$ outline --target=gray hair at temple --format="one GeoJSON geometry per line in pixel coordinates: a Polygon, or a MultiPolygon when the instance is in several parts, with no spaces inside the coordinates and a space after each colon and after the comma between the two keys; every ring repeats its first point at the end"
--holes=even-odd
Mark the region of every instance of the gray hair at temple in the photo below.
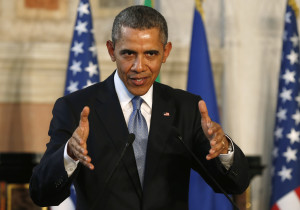
{"type": "Polygon", "coordinates": [[[146,29],[157,28],[160,30],[160,34],[162,42],[164,45],[167,43],[168,37],[168,30],[167,23],[165,19],[159,12],[154,9],[150,7],[140,5],[136,5],[127,8],[121,11],[115,18],[112,29],[112,41],[115,45],[116,41],[120,38],[121,32],[121,27],[127,27],[135,29],[144,30],[146,29]]]}

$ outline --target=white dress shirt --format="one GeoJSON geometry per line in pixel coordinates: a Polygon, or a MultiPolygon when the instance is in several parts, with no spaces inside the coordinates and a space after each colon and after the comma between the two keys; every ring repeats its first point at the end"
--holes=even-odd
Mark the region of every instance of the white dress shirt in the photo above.
{"type": "MultiPolygon", "coordinates": [[[[131,101],[134,96],[134,95],[130,93],[116,72],[114,76],[114,80],[115,88],[124,116],[127,126],[131,114],[133,110],[133,107],[131,101]]],[[[152,85],[146,94],[140,97],[144,100],[141,106],[141,111],[146,121],[148,128],[148,133],[150,130],[150,123],[152,111],[153,89],[153,85],[152,85]]],[[[67,147],[68,141],[65,146],[64,155],[64,165],[67,173],[69,177],[72,175],[76,168],[79,161],[74,161],[67,153],[67,147]]],[[[228,154],[220,154],[219,156],[220,160],[226,169],[229,169],[232,164],[233,160],[233,158],[234,150],[233,145],[231,141],[231,145],[233,149],[233,151],[232,152],[228,152],[228,154]]]]}

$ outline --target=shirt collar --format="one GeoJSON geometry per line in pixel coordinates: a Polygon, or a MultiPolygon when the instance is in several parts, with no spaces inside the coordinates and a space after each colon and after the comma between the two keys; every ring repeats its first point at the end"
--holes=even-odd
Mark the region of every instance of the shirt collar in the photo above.
{"type": "MultiPolygon", "coordinates": [[[[134,96],[134,95],[130,93],[126,87],[116,71],[114,77],[114,81],[116,92],[118,96],[119,100],[122,110],[129,104],[134,96]]],[[[150,110],[149,109],[150,113],[152,109],[153,95],[153,85],[152,85],[146,94],[141,96],[145,103],[149,108],[150,110]]]]}

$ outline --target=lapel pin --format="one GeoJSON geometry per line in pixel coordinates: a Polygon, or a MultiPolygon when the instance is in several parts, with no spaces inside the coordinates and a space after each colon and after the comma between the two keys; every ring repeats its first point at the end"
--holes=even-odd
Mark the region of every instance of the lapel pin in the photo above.
{"type": "Polygon", "coordinates": [[[165,112],[164,111],[163,116],[169,117],[170,115],[170,113],[169,112],[165,112]]]}

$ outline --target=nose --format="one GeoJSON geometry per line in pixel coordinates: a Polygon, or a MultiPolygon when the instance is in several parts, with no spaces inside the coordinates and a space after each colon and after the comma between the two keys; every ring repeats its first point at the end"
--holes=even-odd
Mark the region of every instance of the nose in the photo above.
{"type": "Polygon", "coordinates": [[[136,57],[134,64],[132,68],[132,70],[136,71],[137,72],[142,72],[144,69],[144,60],[141,56],[137,56],[139,57],[136,57]]]}

